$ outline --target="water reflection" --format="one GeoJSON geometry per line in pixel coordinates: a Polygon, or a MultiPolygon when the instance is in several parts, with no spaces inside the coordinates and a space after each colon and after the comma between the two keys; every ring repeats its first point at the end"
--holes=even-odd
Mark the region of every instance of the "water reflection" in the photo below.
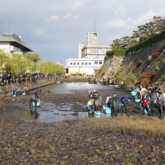
{"type": "Polygon", "coordinates": [[[40,114],[40,107],[32,107],[30,108],[31,110],[30,111],[32,119],[37,120],[40,114]]]}

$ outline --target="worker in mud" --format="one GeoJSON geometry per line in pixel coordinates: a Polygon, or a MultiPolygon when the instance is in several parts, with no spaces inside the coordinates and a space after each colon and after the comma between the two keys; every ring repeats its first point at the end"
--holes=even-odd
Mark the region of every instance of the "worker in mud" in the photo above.
{"type": "Polygon", "coordinates": [[[87,104],[87,107],[90,113],[94,112],[93,111],[93,107],[94,99],[90,99],[87,104]]]}
{"type": "Polygon", "coordinates": [[[119,102],[119,107],[121,111],[121,115],[123,115],[123,114],[124,108],[127,114],[128,117],[129,115],[129,109],[128,104],[130,104],[130,100],[127,98],[122,97],[120,103],[119,102]]]}
{"type": "Polygon", "coordinates": [[[35,106],[37,106],[37,102],[40,102],[40,100],[37,94],[37,92],[36,92],[31,96],[29,105],[30,107],[33,101],[35,104],[35,106]]]}
{"type": "Polygon", "coordinates": [[[94,93],[93,97],[95,105],[96,111],[101,111],[102,107],[100,97],[97,92],[97,91],[94,90],[95,93],[94,93]]]}
{"type": "Polygon", "coordinates": [[[142,97],[141,89],[139,89],[136,95],[136,99],[140,99],[141,101],[142,97]]]}
{"type": "Polygon", "coordinates": [[[157,101],[159,97],[159,91],[156,91],[155,98],[155,102],[157,108],[158,106],[157,101]]]}
{"type": "Polygon", "coordinates": [[[135,83],[133,83],[132,88],[134,92],[135,89],[135,83]]]}
{"type": "Polygon", "coordinates": [[[149,104],[146,99],[145,97],[143,100],[141,100],[139,107],[141,110],[140,114],[142,114],[144,112],[145,108],[148,113],[148,117],[150,115],[149,108],[149,104]]]}
{"type": "Polygon", "coordinates": [[[159,92],[159,96],[157,100],[158,110],[159,114],[159,118],[163,120],[164,118],[163,107],[165,104],[165,100],[162,94],[162,92],[159,92]]]}
{"type": "Polygon", "coordinates": [[[110,95],[107,95],[105,105],[110,108],[111,108],[112,98],[110,95]]]}
{"type": "Polygon", "coordinates": [[[112,117],[117,116],[117,109],[118,103],[118,99],[115,93],[114,92],[111,102],[111,107],[112,113],[112,117]]]}
{"type": "Polygon", "coordinates": [[[107,85],[110,85],[110,78],[108,77],[107,81],[107,85]]]}
{"type": "Polygon", "coordinates": [[[142,92],[142,87],[143,89],[142,82],[139,87],[139,88],[142,92]]]}
{"type": "Polygon", "coordinates": [[[151,90],[150,88],[147,95],[146,93],[146,99],[149,104],[150,106],[152,102],[152,95],[151,90]]]}
{"type": "Polygon", "coordinates": [[[91,91],[89,91],[89,100],[92,99],[93,95],[93,92],[91,91]]]}
{"type": "Polygon", "coordinates": [[[89,76],[88,80],[88,83],[91,84],[91,78],[89,76]]]}

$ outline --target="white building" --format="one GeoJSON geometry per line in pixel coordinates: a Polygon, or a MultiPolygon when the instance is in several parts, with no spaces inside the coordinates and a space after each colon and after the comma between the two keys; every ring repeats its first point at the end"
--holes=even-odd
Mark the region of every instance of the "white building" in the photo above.
{"type": "Polygon", "coordinates": [[[79,58],[77,59],[67,59],[66,62],[66,66],[69,74],[75,74],[73,75],[79,74],[92,75],[98,72],[99,68],[100,69],[104,62],[104,57],[106,56],[106,52],[109,50],[111,50],[110,46],[99,46],[98,43],[98,33],[93,33],[89,32],[88,34],[87,32],[87,46],[82,45],[84,44],[79,44],[78,52],[79,54],[79,58]]]}
{"type": "Polygon", "coordinates": [[[30,48],[25,45],[25,41],[22,40],[21,37],[19,37],[16,35],[12,33],[5,33],[1,36],[3,37],[0,37],[0,49],[4,51],[5,53],[9,55],[13,53],[24,54],[22,53],[27,53],[33,51],[30,48]]]}

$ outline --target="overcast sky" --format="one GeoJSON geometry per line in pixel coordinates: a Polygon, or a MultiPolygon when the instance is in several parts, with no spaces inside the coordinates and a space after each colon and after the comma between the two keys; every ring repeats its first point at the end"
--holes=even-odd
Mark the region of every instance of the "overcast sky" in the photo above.
{"type": "Polygon", "coordinates": [[[120,38],[127,35],[131,35],[133,30],[136,30],[138,25],[141,25],[152,20],[153,15],[165,15],[165,0],[112,0],[61,0],[0,0],[0,35],[6,31],[6,21],[7,19],[8,28],[7,32],[12,32],[12,27],[15,34],[19,35],[34,52],[39,53],[43,61],[61,62],[61,63],[65,64],[67,58],[78,58],[78,44],[83,41],[86,45],[86,32],[94,32],[94,19],[96,19],[96,30],[99,34],[99,45],[110,45],[114,39],[120,38]]]}

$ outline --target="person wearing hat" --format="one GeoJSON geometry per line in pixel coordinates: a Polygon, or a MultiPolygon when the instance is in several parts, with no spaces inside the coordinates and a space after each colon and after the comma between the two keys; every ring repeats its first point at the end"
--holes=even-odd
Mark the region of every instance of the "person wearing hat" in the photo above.
{"type": "Polygon", "coordinates": [[[115,93],[114,93],[112,98],[111,101],[111,107],[112,113],[112,117],[115,116],[117,116],[117,111],[118,99],[115,93]]]}
{"type": "Polygon", "coordinates": [[[139,106],[139,107],[141,110],[141,115],[143,113],[146,108],[147,113],[148,111],[148,117],[150,115],[149,108],[149,104],[146,99],[145,97],[142,101],[141,99],[141,102],[139,106]]]}
{"type": "Polygon", "coordinates": [[[159,114],[159,118],[163,120],[164,119],[163,106],[165,104],[165,100],[162,94],[162,92],[159,92],[159,97],[157,99],[158,110],[159,114]]]}
{"type": "Polygon", "coordinates": [[[129,115],[129,111],[128,102],[130,105],[130,100],[127,98],[122,97],[120,103],[119,104],[119,108],[121,108],[121,115],[123,115],[124,108],[126,111],[128,117],[129,115]]]}

